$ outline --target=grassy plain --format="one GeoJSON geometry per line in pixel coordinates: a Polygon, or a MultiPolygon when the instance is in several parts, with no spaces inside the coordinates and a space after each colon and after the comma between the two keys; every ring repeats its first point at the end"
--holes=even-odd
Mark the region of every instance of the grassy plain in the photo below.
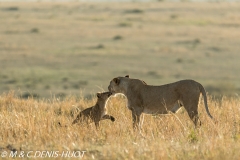
{"type": "Polygon", "coordinates": [[[5,92],[12,90],[19,91],[24,98],[30,93],[36,96],[49,98],[54,95],[78,95],[82,92],[86,97],[99,91],[106,90],[110,80],[115,76],[130,74],[131,77],[140,78],[150,84],[156,85],[168,83],[183,79],[195,79],[204,85],[211,94],[218,95],[232,95],[239,93],[240,87],[239,61],[240,39],[240,17],[239,13],[240,3],[169,3],[165,2],[157,3],[66,3],[15,3],[2,3],[0,5],[0,78],[0,91],[5,92]]]}
{"type": "MultiPolygon", "coordinates": [[[[87,126],[70,125],[76,116],[76,108],[86,108],[94,104],[97,99],[88,100],[81,98],[69,97],[62,102],[55,98],[49,101],[29,99],[25,100],[17,98],[13,93],[0,96],[0,102],[1,106],[0,111],[0,153],[7,151],[8,155],[13,151],[17,151],[18,155],[22,150],[26,153],[29,151],[34,151],[29,155],[34,156],[35,151],[86,151],[82,159],[97,159],[101,160],[112,159],[120,160],[125,159],[157,159],[182,159],[186,160],[199,159],[214,159],[218,160],[225,159],[237,160],[240,156],[240,118],[239,114],[240,103],[239,98],[224,98],[220,101],[212,100],[209,95],[209,110],[216,120],[216,124],[208,117],[203,105],[202,99],[199,106],[200,118],[203,123],[201,128],[195,130],[193,125],[183,108],[177,114],[173,115],[157,116],[145,115],[142,130],[141,132],[134,132],[132,129],[130,112],[126,106],[126,99],[123,97],[111,97],[107,105],[110,115],[113,115],[117,120],[113,122],[106,120],[101,122],[100,130],[96,131],[94,124],[87,126]],[[63,126],[67,125],[69,127],[60,127],[57,122],[60,122],[63,126]]],[[[56,159],[68,159],[59,155],[56,159]]],[[[17,160],[23,158],[13,158],[17,160]]],[[[42,159],[46,159],[44,155],[42,159]]]]}

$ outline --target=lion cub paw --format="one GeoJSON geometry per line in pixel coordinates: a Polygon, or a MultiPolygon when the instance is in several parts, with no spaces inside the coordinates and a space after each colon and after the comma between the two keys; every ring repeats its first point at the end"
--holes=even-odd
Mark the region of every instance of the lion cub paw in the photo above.
{"type": "Polygon", "coordinates": [[[113,123],[115,120],[115,119],[112,115],[110,118],[113,123]]]}

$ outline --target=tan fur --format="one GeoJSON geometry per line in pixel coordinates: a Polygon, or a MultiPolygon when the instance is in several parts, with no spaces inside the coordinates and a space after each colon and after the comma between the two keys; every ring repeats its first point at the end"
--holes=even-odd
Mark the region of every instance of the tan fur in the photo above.
{"type": "Polygon", "coordinates": [[[201,123],[198,116],[198,105],[200,93],[202,93],[204,100],[205,108],[209,116],[209,117],[213,118],[209,112],[207,103],[207,99],[205,90],[201,84],[193,80],[184,80],[164,85],[158,86],[147,85],[144,81],[137,79],[132,79],[127,76],[125,77],[118,77],[113,79],[108,87],[109,91],[114,94],[119,93],[123,94],[127,97],[128,101],[128,107],[132,112],[133,124],[133,128],[140,127],[140,117],[142,113],[151,114],[168,114],[170,110],[171,112],[176,113],[181,106],[184,106],[189,116],[197,127],[198,120],[201,123]]]}
{"type": "Polygon", "coordinates": [[[97,93],[97,97],[98,97],[97,101],[95,105],[84,110],[79,113],[76,118],[72,123],[73,124],[80,122],[81,123],[85,123],[94,122],[97,129],[99,126],[99,124],[100,120],[109,119],[112,121],[115,121],[115,118],[112,116],[107,114],[107,112],[106,103],[108,99],[111,95],[111,92],[105,92],[103,93],[97,93]]]}

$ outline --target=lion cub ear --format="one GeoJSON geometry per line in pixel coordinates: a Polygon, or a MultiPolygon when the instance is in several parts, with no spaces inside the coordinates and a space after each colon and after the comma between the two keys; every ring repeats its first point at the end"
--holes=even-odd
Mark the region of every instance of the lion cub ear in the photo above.
{"type": "Polygon", "coordinates": [[[118,78],[114,78],[113,80],[118,86],[120,82],[120,79],[118,78]]]}
{"type": "Polygon", "coordinates": [[[128,78],[129,78],[129,75],[124,76],[128,78]]]}
{"type": "Polygon", "coordinates": [[[97,97],[100,98],[101,97],[101,93],[97,93],[97,97]]]}

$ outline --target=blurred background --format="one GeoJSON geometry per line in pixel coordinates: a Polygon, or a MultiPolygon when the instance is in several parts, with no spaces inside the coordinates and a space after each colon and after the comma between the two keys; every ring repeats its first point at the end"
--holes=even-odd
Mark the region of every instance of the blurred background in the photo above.
{"type": "Polygon", "coordinates": [[[63,97],[71,95],[89,97],[97,92],[106,91],[109,83],[112,78],[129,74],[131,78],[139,78],[152,85],[159,85],[173,82],[184,79],[193,79],[203,84],[208,93],[216,97],[227,96],[237,96],[240,92],[240,3],[236,1],[206,1],[198,2],[186,0],[177,0],[169,1],[161,0],[157,1],[143,0],[128,1],[106,0],[85,1],[31,0],[0,0],[0,93],[6,93],[13,89],[22,99],[31,96],[38,98],[63,97]]]}

